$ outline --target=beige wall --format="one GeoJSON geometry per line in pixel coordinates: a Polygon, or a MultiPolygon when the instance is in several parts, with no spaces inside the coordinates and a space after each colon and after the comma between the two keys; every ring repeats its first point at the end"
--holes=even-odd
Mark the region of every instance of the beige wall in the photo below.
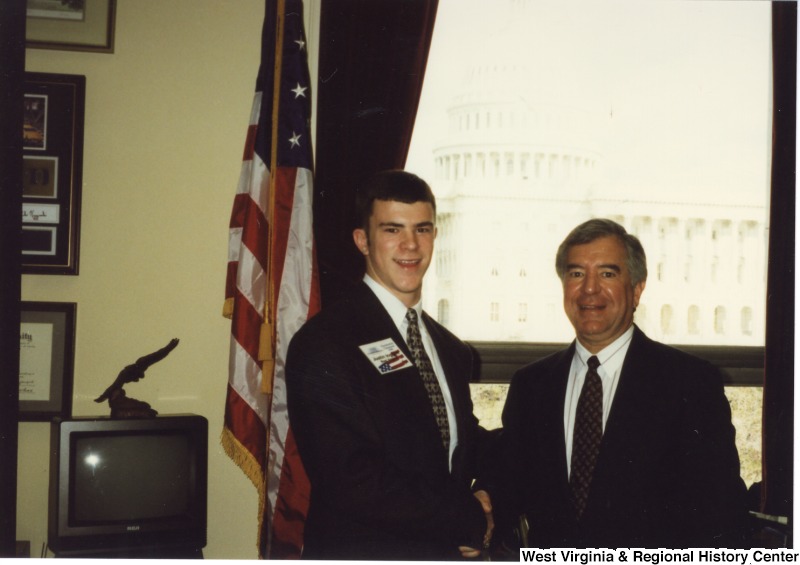
{"type": "MultiPolygon", "coordinates": [[[[208,558],[256,558],[257,506],[255,488],[219,447],[227,378],[229,324],[221,315],[227,252],[227,224],[237,181],[259,59],[260,31],[264,15],[264,0],[118,0],[115,54],[101,54],[27,49],[27,71],[86,75],[87,80],[80,259],[80,276],[22,276],[22,299],[78,303],[73,415],[108,415],[108,406],[95,404],[92,400],[110,384],[122,367],[178,337],[182,342],[170,356],[149,370],[144,380],[126,387],[129,396],[147,401],[161,413],[198,413],[209,419],[209,467],[208,558]]],[[[17,539],[29,540],[36,557],[47,537],[47,510],[49,426],[44,421],[20,424],[17,539]]]]}

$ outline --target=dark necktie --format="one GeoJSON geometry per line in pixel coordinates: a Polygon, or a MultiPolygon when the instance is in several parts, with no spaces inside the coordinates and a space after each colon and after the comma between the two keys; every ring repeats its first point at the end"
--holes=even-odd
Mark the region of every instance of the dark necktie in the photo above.
{"type": "Polygon", "coordinates": [[[591,356],[588,360],[588,369],[578,402],[574,426],[571,465],[570,484],[576,516],[580,518],[585,508],[593,473],[599,450],[602,437],[603,393],[601,380],[596,368],[601,364],[596,356],[591,356]]]}
{"type": "Polygon", "coordinates": [[[408,323],[407,340],[413,359],[421,376],[430,400],[445,450],[449,450],[450,434],[446,407],[441,390],[430,360],[423,346],[416,312],[412,307],[407,310],[406,318],[408,323]]]}

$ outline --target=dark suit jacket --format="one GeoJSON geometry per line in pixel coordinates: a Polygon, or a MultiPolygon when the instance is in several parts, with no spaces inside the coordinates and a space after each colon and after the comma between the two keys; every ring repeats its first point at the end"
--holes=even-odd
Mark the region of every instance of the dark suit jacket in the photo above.
{"type": "Polygon", "coordinates": [[[625,359],[605,429],[585,511],[580,521],[576,523],[570,502],[565,449],[564,418],[565,393],[575,345],[519,370],[512,381],[503,414],[506,484],[494,485],[495,505],[527,513],[531,529],[529,543],[535,547],[667,547],[744,547],[747,515],[745,486],[739,475],[739,462],[729,408],[718,370],[706,362],[651,340],[636,327],[625,359]]]}
{"type": "Polygon", "coordinates": [[[358,347],[391,337],[410,361],[411,355],[402,336],[375,295],[362,283],[350,298],[326,307],[295,334],[289,348],[286,366],[289,417],[298,448],[311,483],[311,497],[305,531],[303,557],[311,559],[382,559],[425,560],[458,558],[457,546],[463,544],[479,547],[487,525],[481,507],[469,490],[483,433],[473,415],[468,384],[474,367],[470,348],[425,314],[423,320],[434,342],[447,379],[456,415],[458,439],[450,473],[448,460],[421,377],[412,362],[404,369],[382,375],[358,347]]]}

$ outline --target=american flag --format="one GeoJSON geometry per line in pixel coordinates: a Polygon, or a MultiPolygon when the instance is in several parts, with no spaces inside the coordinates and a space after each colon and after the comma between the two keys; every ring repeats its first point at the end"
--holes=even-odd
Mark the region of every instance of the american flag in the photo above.
{"type": "Polygon", "coordinates": [[[221,439],[225,451],[255,484],[259,497],[259,557],[276,559],[299,558],[310,487],[288,424],[284,364],[289,341],[302,324],[320,309],[320,297],[312,228],[313,177],[309,119],[311,108],[302,0],[267,0],[262,35],[262,55],[246,141],[241,172],[230,221],[228,265],[224,314],[231,318],[231,342],[224,426],[221,439]]]}
{"type": "Polygon", "coordinates": [[[398,349],[391,352],[388,359],[379,367],[379,370],[384,373],[391,370],[395,370],[409,363],[406,358],[399,349],[398,349]]]}

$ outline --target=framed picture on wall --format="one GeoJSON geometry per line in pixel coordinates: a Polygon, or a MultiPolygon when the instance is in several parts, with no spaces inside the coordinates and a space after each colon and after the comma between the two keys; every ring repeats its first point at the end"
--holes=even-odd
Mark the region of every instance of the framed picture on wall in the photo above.
{"type": "Polygon", "coordinates": [[[83,148],[85,89],[85,77],[80,75],[25,73],[23,135],[22,273],[27,274],[55,274],[78,275],[78,270],[83,148]]]}
{"type": "Polygon", "coordinates": [[[74,362],[76,311],[76,303],[42,302],[30,302],[22,301],[21,306],[19,396],[19,421],[48,421],[55,417],[67,418],[71,417],[74,362]]]}
{"type": "Polygon", "coordinates": [[[26,46],[32,48],[84,51],[104,53],[114,53],[114,37],[116,0],[26,0],[26,46]]]}

